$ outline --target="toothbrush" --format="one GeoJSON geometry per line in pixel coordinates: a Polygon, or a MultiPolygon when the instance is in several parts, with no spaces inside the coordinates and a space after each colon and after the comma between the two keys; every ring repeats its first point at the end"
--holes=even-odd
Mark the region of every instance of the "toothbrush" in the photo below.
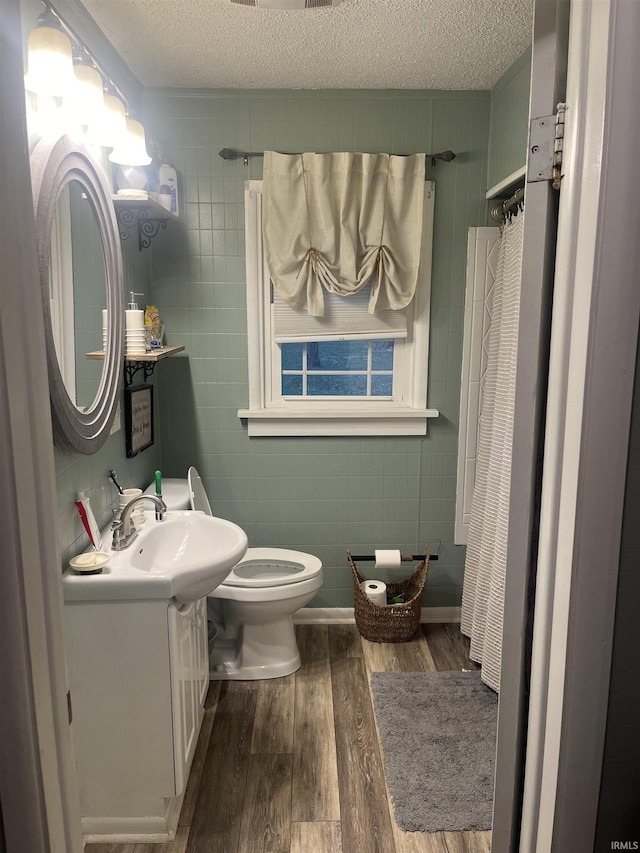
{"type": "MultiPolygon", "coordinates": [[[[155,493],[158,498],[162,499],[161,471],[156,469],[155,474],[155,493]]],[[[158,522],[163,519],[163,515],[156,506],[155,517],[158,522]]]]}
{"type": "Polygon", "coordinates": [[[118,490],[120,494],[124,494],[123,490],[118,483],[116,479],[116,473],[114,469],[110,469],[109,474],[108,481],[114,484],[118,490]]]}

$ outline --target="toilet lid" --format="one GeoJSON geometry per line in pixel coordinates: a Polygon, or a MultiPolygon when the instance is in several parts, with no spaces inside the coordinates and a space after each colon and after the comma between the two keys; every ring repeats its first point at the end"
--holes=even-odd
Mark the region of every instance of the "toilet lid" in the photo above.
{"type": "Polygon", "coordinates": [[[193,465],[188,471],[188,480],[191,506],[192,510],[201,511],[209,516],[213,515],[209,501],[200,476],[193,465]]]}
{"type": "Polygon", "coordinates": [[[309,554],[286,549],[268,548],[249,548],[244,557],[231,571],[222,583],[226,586],[247,587],[271,587],[300,582],[316,576],[322,571],[322,562],[316,557],[309,554]]]}

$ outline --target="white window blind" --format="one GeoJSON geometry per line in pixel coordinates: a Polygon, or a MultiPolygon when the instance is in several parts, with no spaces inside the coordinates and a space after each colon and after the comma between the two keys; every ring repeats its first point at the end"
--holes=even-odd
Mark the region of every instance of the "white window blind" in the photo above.
{"type": "Polygon", "coordinates": [[[276,343],[290,343],[321,340],[334,341],[363,339],[372,340],[407,337],[407,309],[378,311],[374,314],[368,313],[371,284],[367,284],[361,291],[347,297],[324,292],[325,313],[323,317],[312,316],[305,310],[295,310],[279,296],[273,287],[273,315],[275,339],[276,343]]]}

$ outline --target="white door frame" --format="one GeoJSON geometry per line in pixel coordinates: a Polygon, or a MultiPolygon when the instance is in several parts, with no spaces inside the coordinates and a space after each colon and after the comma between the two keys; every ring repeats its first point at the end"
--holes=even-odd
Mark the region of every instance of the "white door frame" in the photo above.
{"type": "MultiPolygon", "coordinates": [[[[526,739],[531,583],[536,574],[531,544],[535,542],[539,499],[539,454],[545,407],[551,303],[557,231],[557,195],[548,181],[526,183],[519,335],[516,374],[512,459],[501,672],[497,735],[492,844],[493,853],[510,853],[517,848],[521,815],[524,750],[526,739]]],[[[530,116],[536,118],[552,115],[558,102],[564,99],[569,15],[569,4],[564,0],[535,0],[534,9],[530,109],[530,116]]]]}
{"type": "Polygon", "coordinates": [[[0,205],[0,255],[4,267],[0,282],[0,477],[3,484],[0,513],[0,541],[2,549],[2,592],[0,599],[0,682],[4,699],[0,704],[0,800],[2,808],[0,847],[8,853],[75,853],[82,850],[78,797],[69,730],[62,628],[62,588],[56,525],[56,493],[43,315],[35,245],[36,241],[27,145],[19,0],[0,0],[0,183],[7,203],[0,205]]]}
{"type": "Polygon", "coordinates": [[[637,82],[640,78],[640,9],[625,0],[583,0],[572,5],[563,178],[559,216],[532,662],[531,695],[520,852],[526,853],[593,849],[604,745],[629,432],[640,310],[637,272],[640,267],[637,150],[640,143],[640,115],[636,105],[637,82]]]}

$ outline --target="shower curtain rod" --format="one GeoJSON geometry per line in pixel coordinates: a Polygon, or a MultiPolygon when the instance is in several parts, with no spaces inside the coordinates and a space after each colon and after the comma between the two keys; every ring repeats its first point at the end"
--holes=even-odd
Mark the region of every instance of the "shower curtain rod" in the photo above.
{"type": "MultiPolygon", "coordinates": [[[[248,165],[249,158],[256,157],[263,157],[265,152],[245,152],[234,149],[224,148],[217,153],[223,160],[235,160],[241,158],[243,159],[244,165],[248,165]]],[[[431,158],[432,162],[432,166],[435,165],[435,160],[438,159],[444,162],[450,162],[456,158],[456,154],[449,150],[438,153],[425,155],[425,159],[431,158]]],[[[301,152],[280,152],[296,156],[301,152]]],[[[396,155],[399,156],[412,156],[410,155],[396,155]]]]}
{"type": "Polygon", "coordinates": [[[523,201],[525,191],[523,187],[513,193],[511,197],[506,200],[495,205],[490,211],[490,215],[493,220],[501,224],[505,219],[508,212],[523,201]]]}

